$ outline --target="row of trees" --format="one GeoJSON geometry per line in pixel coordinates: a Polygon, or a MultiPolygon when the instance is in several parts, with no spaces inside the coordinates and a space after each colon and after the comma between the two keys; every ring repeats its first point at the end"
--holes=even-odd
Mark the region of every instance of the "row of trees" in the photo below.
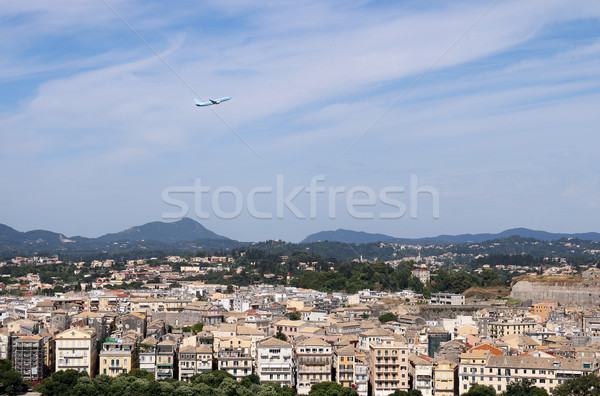
{"type": "MultiPolygon", "coordinates": [[[[507,386],[507,390],[501,393],[497,393],[495,389],[490,386],[476,385],[472,386],[470,390],[461,396],[550,396],[545,389],[535,386],[533,381],[525,380],[517,382],[512,382],[507,386]]],[[[594,374],[590,374],[563,382],[563,384],[559,385],[552,393],[553,396],[600,396],[600,377],[594,374]]]]}
{"type": "MultiPolygon", "coordinates": [[[[236,381],[234,377],[225,371],[213,371],[193,376],[189,382],[173,380],[156,381],[153,374],[139,369],[134,369],[129,373],[114,377],[100,375],[92,379],[87,373],[74,370],[58,371],[38,385],[35,390],[45,396],[93,396],[97,395],[168,396],[174,395],[189,396],[195,395],[204,396],[248,396],[252,395],[263,396],[296,396],[295,388],[281,386],[273,383],[260,383],[258,375],[251,375],[243,378],[241,382],[236,381]]],[[[549,396],[546,390],[535,386],[532,381],[525,380],[509,384],[506,391],[499,394],[492,386],[475,385],[461,396],[549,396]]],[[[552,396],[600,396],[600,377],[591,374],[563,382],[553,391],[552,396]]],[[[16,394],[27,389],[32,384],[22,380],[20,373],[13,369],[10,360],[0,361],[0,394],[16,394]]],[[[344,387],[335,382],[322,382],[312,386],[309,396],[358,396],[357,392],[352,388],[344,387]]],[[[397,390],[389,396],[422,396],[420,391],[416,390],[405,391],[397,390]]]]}
{"type": "Polygon", "coordinates": [[[92,379],[85,372],[81,373],[74,370],[58,371],[38,385],[35,390],[46,396],[118,396],[126,395],[137,396],[242,396],[295,396],[296,392],[294,388],[280,386],[273,383],[260,384],[257,375],[246,376],[241,382],[236,381],[234,377],[223,371],[215,371],[193,376],[189,382],[170,380],[155,381],[153,374],[140,369],[134,369],[130,373],[115,377],[100,375],[92,379]]]}

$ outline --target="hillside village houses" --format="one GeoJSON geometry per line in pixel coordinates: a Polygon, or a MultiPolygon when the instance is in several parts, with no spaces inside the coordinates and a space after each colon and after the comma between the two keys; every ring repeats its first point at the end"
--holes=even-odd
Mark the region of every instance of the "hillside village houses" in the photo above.
{"type": "MultiPolygon", "coordinates": [[[[538,301],[534,304],[510,306],[496,302],[474,305],[462,295],[442,294],[435,296],[435,305],[422,304],[433,309],[422,311],[410,293],[389,293],[367,290],[355,294],[327,293],[287,286],[257,285],[236,288],[228,294],[226,285],[181,280],[175,288],[152,283],[146,288],[131,290],[111,290],[98,287],[86,292],[70,292],[55,296],[5,296],[0,299],[4,311],[0,333],[0,358],[13,360],[13,365],[27,380],[38,381],[58,370],[73,369],[86,372],[92,377],[100,375],[116,376],[137,369],[148,371],[158,380],[173,379],[188,381],[192,376],[213,370],[225,370],[239,380],[253,373],[261,380],[295,388],[299,394],[308,394],[315,382],[332,381],[353,388],[362,396],[386,396],[396,390],[419,389],[424,396],[457,395],[466,391],[474,384],[489,385],[501,393],[514,378],[527,378],[550,392],[566,380],[589,373],[598,373],[600,352],[600,310],[562,307],[554,301],[538,301]],[[377,318],[385,312],[395,312],[399,320],[382,323],[377,318]],[[447,314],[437,314],[448,306],[447,314]]],[[[150,271],[150,267],[135,271],[132,266],[127,273],[130,279],[155,278],[138,273],[150,271]]],[[[205,261],[195,261],[184,271],[201,271],[205,261]]],[[[173,272],[165,265],[162,274],[173,272]]]]}

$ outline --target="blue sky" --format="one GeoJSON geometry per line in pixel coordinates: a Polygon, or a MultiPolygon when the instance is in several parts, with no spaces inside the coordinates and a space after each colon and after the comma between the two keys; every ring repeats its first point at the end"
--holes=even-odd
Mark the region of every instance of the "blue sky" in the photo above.
{"type": "MultiPolygon", "coordinates": [[[[284,181],[285,196],[296,186],[308,187],[313,176],[324,175],[323,188],[366,186],[377,193],[387,187],[405,187],[405,193],[395,196],[409,207],[410,175],[418,177],[418,185],[436,187],[440,200],[439,220],[432,217],[432,199],[420,195],[418,217],[358,219],[346,213],[342,195],[335,218],[328,216],[327,194],[318,195],[315,218],[299,219],[286,209],[283,218],[253,219],[244,200],[242,214],[230,220],[212,215],[200,221],[213,231],[240,240],[282,239],[296,241],[317,230],[344,228],[407,237],[474,232],[495,232],[517,226],[560,232],[598,231],[600,204],[599,142],[600,108],[600,4],[596,1],[513,1],[483,2],[479,1],[391,2],[346,1],[258,2],[182,1],[178,2],[106,0],[87,2],[63,0],[54,2],[3,1],[0,10],[0,146],[0,222],[21,230],[48,229],[70,235],[96,236],[162,218],[175,210],[162,200],[163,191],[174,186],[191,186],[198,178],[212,190],[229,185],[245,195],[258,186],[276,187],[278,174],[284,181]],[[232,101],[210,108],[195,108],[193,97],[233,96],[232,101]],[[351,147],[373,125],[369,132],[351,147]]],[[[276,212],[276,193],[257,195],[255,204],[262,212],[276,212]]],[[[308,215],[310,196],[303,191],[293,202],[308,215]]],[[[219,195],[220,209],[233,211],[231,195],[219,195]]],[[[372,209],[376,215],[390,210],[379,201],[372,209]]],[[[192,197],[181,195],[191,208],[196,207],[192,197]]],[[[210,194],[203,207],[212,207],[210,194]]]]}

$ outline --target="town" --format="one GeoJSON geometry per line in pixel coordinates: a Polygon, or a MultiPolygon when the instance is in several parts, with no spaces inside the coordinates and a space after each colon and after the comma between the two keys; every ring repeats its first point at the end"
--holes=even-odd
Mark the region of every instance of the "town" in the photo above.
{"type": "MultiPolygon", "coordinates": [[[[196,374],[225,372],[240,383],[247,377],[307,395],[318,384],[336,384],[359,395],[385,396],[402,391],[419,391],[422,396],[466,394],[474,386],[490,387],[500,395],[520,380],[551,393],[569,380],[599,372],[600,309],[594,308],[600,271],[593,266],[584,265],[580,274],[563,260],[556,260],[556,265],[537,268],[513,266],[514,274],[527,276],[517,281],[510,296],[502,285],[472,288],[459,293],[445,292],[422,293],[442,270],[436,260],[413,257],[409,267],[412,287],[402,290],[364,289],[351,293],[344,291],[324,291],[294,286],[292,275],[262,274],[266,281],[237,286],[228,281],[246,269],[238,267],[239,258],[227,255],[175,256],[120,262],[112,259],[62,263],[58,257],[19,257],[0,263],[4,274],[0,302],[0,359],[12,361],[12,368],[44,394],[51,394],[42,382],[56,372],[75,370],[92,378],[102,376],[114,377],[142,370],[156,380],[190,381],[196,374]],[[556,299],[546,299],[544,294],[527,294],[534,286],[519,287],[555,279],[560,286],[542,286],[555,293],[556,299]],[[592,297],[579,299],[562,296],[556,288],[582,288],[592,297]],[[75,283],[62,277],[49,277],[42,270],[55,266],[75,275],[75,283]],[[40,274],[29,272],[16,277],[20,269],[38,268],[40,274]],[[198,278],[214,276],[212,283],[198,278]],[[499,294],[490,296],[494,288],[499,294]]],[[[393,261],[386,263],[358,263],[362,268],[400,268],[405,262],[393,261]]],[[[485,265],[474,273],[509,269],[510,265],[485,265]]],[[[302,264],[306,273],[317,273],[318,262],[302,264]]]]}

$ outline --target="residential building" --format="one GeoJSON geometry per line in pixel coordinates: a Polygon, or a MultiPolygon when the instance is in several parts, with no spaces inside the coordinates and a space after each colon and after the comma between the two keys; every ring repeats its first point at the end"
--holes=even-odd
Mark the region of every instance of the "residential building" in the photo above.
{"type": "Polygon", "coordinates": [[[268,338],[257,343],[256,373],[259,377],[261,382],[274,382],[284,386],[294,387],[295,382],[293,355],[293,350],[292,345],[288,342],[280,340],[276,338],[268,338]]]}
{"type": "Polygon", "coordinates": [[[544,301],[537,304],[534,304],[531,308],[531,313],[540,317],[544,322],[548,320],[551,312],[555,311],[558,307],[558,301],[544,301]]]}
{"type": "Polygon", "coordinates": [[[160,342],[156,346],[156,370],[155,377],[157,380],[170,379],[174,378],[175,361],[175,357],[176,343],[170,340],[165,340],[160,342]]]}
{"type": "Polygon", "coordinates": [[[103,344],[100,354],[100,365],[99,373],[110,376],[115,377],[121,374],[130,372],[133,368],[137,368],[137,354],[135,341],[129,338],[121,339],[107,338],[103,344]]]}
{"type": "Polygon", "coordinates": [[[465,296],[461,294],[445,293],[432,293],[431,297],[430,304],[435,305],[465,305],[465,296]]]}
{"type": "Polygon", "coordinates": [[[458,364],[442,358],[441,360],[435,361],[433,367],[433,377],[434,381],[433,386],[435,396],[453,396],[458,393],[458,375],[457,377],[458,364]]]}
{"type": "Polygon", "coordinates": [[[433,363],[429,360],[415,355],[410,357],[410,374],[412,378],[412,388],[421,392],[423,396],[433,396],[433,388],[434,384],[433,377],[433,363]]]}
{"type": "Polygon", "coordinates": [[[368,390],[369,378],[368,374],[369,366],[367,358],[364,353],[358,352],[355,358],[355,375],[354,382],[355,388],[359,396],[368,396],[368,390]]]}
{"type": "Polygon", "coordinates": [[[7,328],[2,328],[0,331],[0,360],[5,360],[11,358],[11,352],[12,338],[7,328]]]}
{"type": "Polygon", "coordinates": [[[332,362],[333,354],[331,345],[322,339],[318,338],[306,338],[296,342],[294,351],[296,363],[296,373],[297,377],[296,381],[298,394],[308,394],[313,384],[325,381],[332,381],[332,362]]]}
{"type": "MultiPolygon", "coordinates": [[[[219,370],[224,370],[231,374],[239,381],[244,377],[252,374],[252,368],[253,364],[251,355],[250,354],[250,342],[234,338],[228,346],[221,346],[218,352],[217,359],[217,365],[219,370]]],[[[226,345],[223,342],[222,345],[226,345]]]]}
{"type": "Polygon", "coordinates": [[[90,377],[95,377],[97,366],[98,346],[97,348],[98,340],[96,330],[89,327],[82,328],[71,328],[57,334],[55,343],[56,347],[56,361],[55,365],[56,371],[62,370],[73,369],[81,372],[86,370],[90,377]]]}
{"type": "Polygon", "coordinates": [[[525,379],[531,380],[535,386],[543,388],[551,394],[557,386],[568,380],[589,374],[598,374],[599,367],[597,359],[589,358],[574,359],[555,357],[511,356],[496,356],[489,353],[484,356],[483,365],[479,358],[475,366],[467,354],[461,355],[460,368],[460,392],[465,392],[474,384],[491,386],[499,393],[505,391],[509,383],[525,379]]]}
{"type": "Polygon", "coordinates": [[[152,337],[147,337],[138,345],[139,349],[139,368],[154,374],[156,377],[156,346],[158,342],[156,338],[152,337]]]}
{"type": "Polygon", "coordinates": [[[199,346],[193,345],[184,345],[179,348],[178,356],[179,376],[179,381],[183,380],[186,381],[194,375],[210,371],[213,369],[213,350],[211,346],[207,344],[204,344],[199,346]]]}
{"type": "Polygon", "coordinates": [[[409,389],[408,350],[407,345],[392,336],[383,337],[377,341],[372,341],[369,345],[369,359],[370,363],[369,374],[373,396],[386,396],[398,389],[406,391],[409,389]]]}
{"type": "Polygon", "coordinates": [[[335,381],[345,387],[352,387],[355,383],[355,374],[356,352],[354,348],[350,345],[349,345],[336,349],[334,356],[334,360],[333,364],[336,374],[335,381]]]}
{"type": "Polygon", "coordinates": [[[12,361],[13,367],[16,371],[20,372],[24,380],[33,381],[37,381],[43,379],[44,375],[44,345],[42,337],[35,335],[25,336],[15,339],[12,350],[12,361]]]}
{"type": "Polygon", "coordinates": [[[501,338],[508,335],[517,335],[524,334],[527,332],[531,332],[535,330],[536,322],[503,322],[495,321],[488,323],[488,334],[490,338],[496,339],[501,338]]]}

